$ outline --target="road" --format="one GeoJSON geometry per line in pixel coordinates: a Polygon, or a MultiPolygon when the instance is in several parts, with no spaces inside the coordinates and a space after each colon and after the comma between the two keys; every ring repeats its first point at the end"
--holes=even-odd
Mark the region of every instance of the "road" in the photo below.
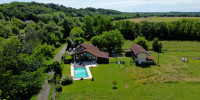
{"type": "MultiPolygon", "coordinates": [[[[45,82],[42,87],[42,89],[39,94],[37,98],[37,100],[48,100],[48,97],[51,86],[48,82],[48,78],[46,81],[45,79],[45,82]]],[[[60,60],[62,56],[65,52],[66,47],[67,49],[67,43],[59,52],[55,58],[54,57],[54,61],[60,61],[60,60]]],[[[49,75],[54,75],[54,71],[50,71],[52,72],[48,72],[49,75]]]]}
{"type": "Polygon", "coordinates": [[[65,53],[65,49],[67,48],[67,43],[59,52],[55,58],[54,61],[60,61],[61,58],[64,53],[65,53]]]}

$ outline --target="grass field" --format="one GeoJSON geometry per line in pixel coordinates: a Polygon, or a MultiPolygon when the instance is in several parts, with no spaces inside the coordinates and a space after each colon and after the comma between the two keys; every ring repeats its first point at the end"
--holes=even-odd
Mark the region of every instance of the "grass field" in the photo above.
{"type": "Polygon", "coordinates": [[[146,21],[155,22],[171,22],[176,21],[182,19],[200,19],[200,17],[149,17],[145,18],[139,18],[125,19],[128,20],[135,22],[138,22],[146,20],[146,21]]]}
{"type": "MultiPolygon", "coordinates": [[[[60,100],[72,100],[70,99],[77,100],[89,100],[93,99],[98,100],[106,99],[135,100],[152,100],[156,99],[179,100],[198,100],[200,93],[200,60],[195,60],[191,57],[200,57],[200,42],[182,41],[162,41],[164,47],[163,48],[164,52],[160,54],[159,66],[155,65],[145,68],[135,66],[135,64],[130,64],[131,58],[124,56],[120,58],[110,58],[110,62],[121,61],[126,61],[125,65],[118,65],[114,63],[106,64],[101,64],[97,67],[93,68],[89,68],[95,81],[87,80],[82,80],[74,81],[73,84],[67,86],[63,86],[63,91],[59,93],[57,99],[60,100]],[[180,60],[180,57],[186,57],[190,62],[184,62],[180,60]],[[113,81],[117,81],[117,89],[113,91],[113,81]],[[178,52],[181,50],[182,52],[178,52]]],[[[70,67],[67,63],[64,67],[63,73],[64,75],[69,74],[70,76],[70,67]]],[[[132,45],[132,41],[126,41],[122,49],[128,49],[132,45]]],[[[155,58],[155,62],[157,62],[157,53],[151,51],[152,53],[151,55],[155,58]]],[[[149,48],[151,49],[151,42],[149,42],[149,48]]]]}

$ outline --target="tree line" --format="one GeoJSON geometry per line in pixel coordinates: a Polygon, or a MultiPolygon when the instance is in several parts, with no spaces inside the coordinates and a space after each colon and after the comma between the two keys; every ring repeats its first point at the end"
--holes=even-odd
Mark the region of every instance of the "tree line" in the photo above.
{"type": "MultiPolygon", "coordinates": [[[[83,8],[77,9],[69,7],[64,7],[66,6],[51,3],[47,4],[42,3],[38,3],[33,1],[34,2],[13,2],[9,4],[0,4],[0,11],[8,21],[10,18],[15,17],[19,19],[24,21],[27,20],[33,20],[37,22],[37,21],[41,19],[40,17],[49,16],[46,18],[58,18],[58,14],[62,14],[73,17],[78,17],[81,19],[86,16],[102,15],[106,16],[111,18],[112,21],[117,20],[133,18],[148,17],[156,16],[159,17],[200,17],[200,13],[198,12],[129,12],[131,13],[116,11],[117,10],[106,9],[98,8],[100,9],[91,8],[93,7],[83,8]],[[56,15],[55,13],[56,11],[56,15]]],[[[0,19],[2,17],[1,13],[0,15],[0,19]]]]}
{"type": "Polygon", "coordinates": [[[121,21],[115,22],[116,27],[117,27],[124,36],[125,39],[133,40],[134,39],[138,36],[146,36],[144,37],[148,40],[152,40],[157,37],[158,38],[161,40],[199,40],[200,38],[200,20],[190,19],[184,19],[180,20],[172,22],[152,22],[144,21],[137,23],[136,23],[129,21],[121,21]]]}

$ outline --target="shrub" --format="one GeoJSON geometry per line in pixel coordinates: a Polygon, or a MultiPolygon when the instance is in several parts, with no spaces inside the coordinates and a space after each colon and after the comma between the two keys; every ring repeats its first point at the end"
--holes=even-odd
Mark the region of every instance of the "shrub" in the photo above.
{"type": "Polygon", "coordinates": [[[114,87],[113,88],[114,90],[117,89],[116,85],[117,83],[118,82],[114,81],[113,82],[114,87]]]}
{"type": "Polygon", "coordinates": [[[92,81],[94,81],[94,78],[92,78],[92,81]]]}
{"type": "Polygon", "coordinates": [[[115,81],[113,81],[114,88],[116,86],[117,82],[115,81]]]}
{"type": "Polygon", "coordinates": [[[73,83],[73,78],[69,75],[67,75],[61,78],[61,84],[64,85],[68,85],[73,83]]]}
{"type": "Polygon", "coordinates": [[[82,76],[80,80],[83,80],[83,78],[82,76]]]}
{"type": "Polygon", "coordinates": [[[159,43],[158,38],[155,38],[153,41],[153,42],[152,46],[154,51],[159,52],[161,52],[162,45],[163,44],[159,43]]]}
{"type": "Polygon", "coordinates": [[[57,92],[61,92],[62,90],[62,86],[61,85],[57,85],[56,88],[56,89],[57,92]]]}

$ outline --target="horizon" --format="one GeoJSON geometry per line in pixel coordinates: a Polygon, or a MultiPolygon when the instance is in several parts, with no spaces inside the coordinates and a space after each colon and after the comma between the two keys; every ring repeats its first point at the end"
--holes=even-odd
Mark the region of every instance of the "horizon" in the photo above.
{"type": "MultiPolygon", "coordinates": [[[[77,9],[90,7],[98,9],[98,8],[109,9],[115,10],[123,12],[200,12],[200,1],[196,0],[170,0],[166,1],[154,0],[126,0],[122,1],[118,0],[108,0],[110,1],[102,0],[70,0],[66,1],[58,0],[34,0],[35,2],[48,4],[46,3],[52,3],[62,5],[66,7],[70,7],[75,8],[77,9]]],[[[17,0],[19,1],[13,0],[1,0],[0,3],[1,4],[15,2],[32,2],[33,0],[17,0]]]]}

